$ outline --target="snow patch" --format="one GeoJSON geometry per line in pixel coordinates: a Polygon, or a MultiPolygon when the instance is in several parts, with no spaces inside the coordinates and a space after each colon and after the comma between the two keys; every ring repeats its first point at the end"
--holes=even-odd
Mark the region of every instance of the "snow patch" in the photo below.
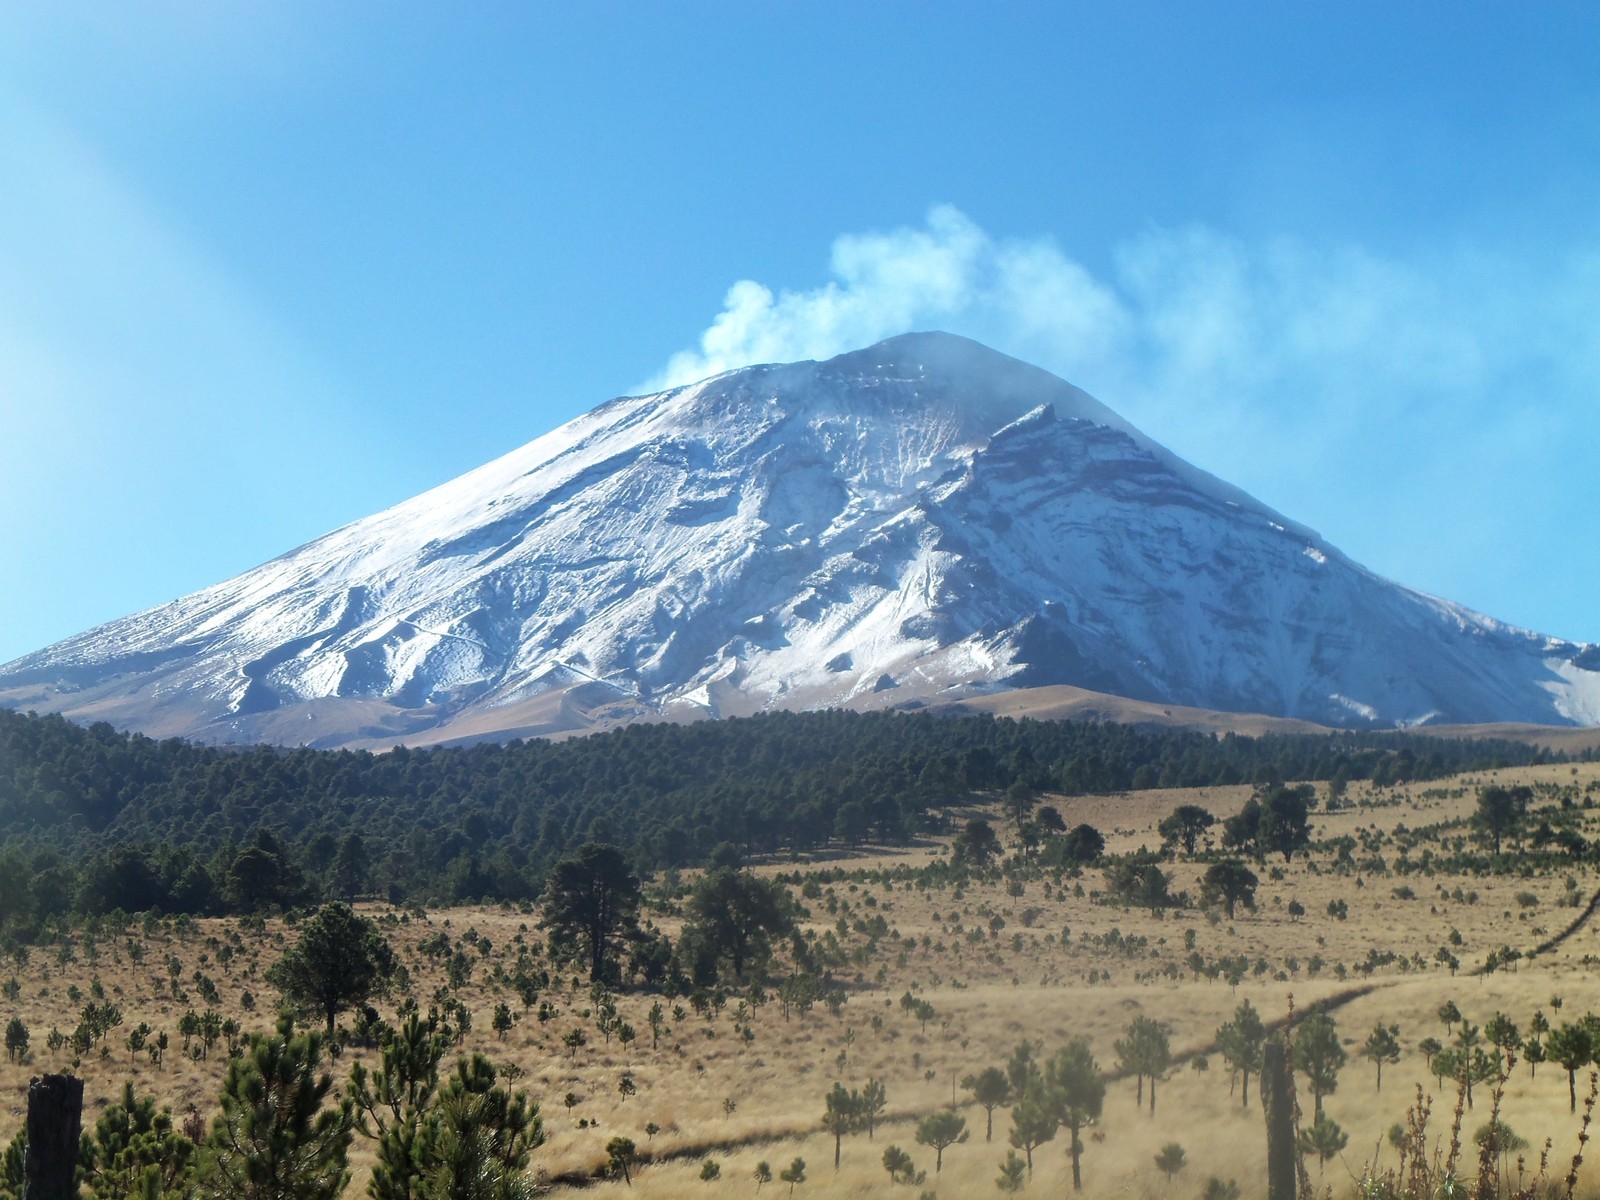
{"type": "Polygon", "coordinates": [[[1552,697],[1556,710],[1567,720],[1575,724],[1591,726],[1600,725],[1600,672],[1575,665],[1570,659],[1548,659],[1545,664],[1559,677],[1560,682],[1547,682],[1544,686],[1552,697]]]}
{"type": "Polygon", "coordinates": [[[1045,373],[959,340],[920,334],[827,362],[751,367],[663,393],[614,400],[498,460],[223,583],[87,633],[13,664],[0,686],[53,686],[66,705],[135,695],[192,697],[195,733],[234,712],[229,735],[244,738],[279,705],[318,700],[319,730],[330,725],[339,696],[409,708],[497,706],[577,688],[643,714],[680,706],[731,714],[782,706],[868,704],[886,679],[898,704],[957,688],[1000,689],[1015,680],[1058,682],[1192,706],[1275,713],[1343,724],[1389,724],[1414,719],[1600,722],[1600,674],[1587,669],[1590,651],[1391,584],[1343,559],[1314,534],[1167,452],[1092,398],[1045,373]]]}
{"type": "Polygon", "coordinates": [[[1366,722],[1376,722],[1380,720],[1380,715],[1377,709],[1370,705],[1338,693],[1332,693],[1329,698],[1342,709],[1366,722]]]}

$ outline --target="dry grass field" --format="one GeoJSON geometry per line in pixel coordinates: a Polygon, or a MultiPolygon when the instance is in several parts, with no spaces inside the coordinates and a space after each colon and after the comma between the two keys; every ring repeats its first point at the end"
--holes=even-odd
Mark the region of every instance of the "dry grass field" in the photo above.
{"type": "MultiPolygon", "coordinates": [[[[398,951],[423,1010],[448,986],[443,958],[422,948],[443,933],[475,962],[458,994],[472,1013],[463,1047],[515,1068],[516,1084],[540,1103],[547,1139],[534,1167],[559,1191],[597,1174],[611,1136],[628,1135],[648,1157],[631,1181],[592,1181],[590,1191],[648,1197],[756,1195],[755,1166],[769,1162],[778,1194],[791,1190],[775,1176],[798,1156],[807,1164],[798,1197],[992,1195],[1011,1117],[997,1109],[992,1144],[960,1078],[1005,1061],[1024,1038],[1048,1056],[1072,1037],[1087,1036],[1102,1070],[1116,1072],[1115,1042],[1138,1015],[1167,1024],[1177,1062],[1160,1082],[1156,1112],[1136,1108],[1134,1080],[1115,1078],[1083,1152],[1085,1194],[1197,1197],[1209,1177],[1238,1181],[1243,1196],[1264,1195],[1265,1133],[1253,1079],[1247,1107],[1212,1044],[1218,1029],[1246,999],[1268,1020],[1328,1000],[1349,1057],[1325,1109],[1350,1135],[1348,1148],[1311,1176],[1338,1196],[1354,1194],[1363,1163],[1394,1164],[1385,1136],[1423,1089],[1434,1097],[1430,1134],[1447,1141],[1457,1088],[1433,1079],[1417,1043],[1447,1036],[1436,1012],[1450,1000],[1477,1026],[1502,1011],[1526,1031],[1538,1010],[1555,1025],[1600,1007],[1600,917],[1552,950],[1485,975],[1472,972],[1502,945],[1527,952],[1568,926],[1600,885],[1587,864],[1509,876],[1397,870],[1396,836],[1418,836],[1408,862],[1467,838],[1478,787],[1492,781],[1536,786],[1536,807],[1569,805],[1588,839],[1600,833],[1599,765],[1534,767],[1381,791],[1353,786],[1345,810],[1313,813],[1313,853],[1260,864],[1256,909],[1229,918],[1198,906],[1200,863],[1168,863],[1174,887],[1196,903],[1157,914],[1105,902],[1101,871],[932,888],[914,870],[948,852],[943,844],[756,868],[788,878],[849,997],[835,1014],[823,1005],[785,1015],[775,996],[759,1006],[733,993],[719,1012],[672,1000],[658,1046],[646,1013],[656,997],[623,992],[615,1003],[637,1035],[629,1045],[596,1030],[589,988],[564,975],[525,1011],[507,975],[519,951],[543,943],[536,913],[489,907],[419,913],[366,905],[398,951]],[[836,1080],[855,1088],[882,1079],[889,1105],[873,1136],[848,1134],[836,1173],[832,1138],[820,1129],[824,1096],[836,1080]],[[914,1120],[950,1103],[952,1090],[971,1137],[947,1149],[936,1176],[933,1150],[913,1142],[914,1120]],[[1398,1026],[1404,1056],[1384,1070],[1382,1092],[1359,1048],[1377,1023],[1398,1026]],[[928,1177],[921,1186],[891,1185],[880,1156],[891,1143],[906,1149],[928,1177]],[[1169,1181],[1153,1163],[1167,1142],[1183,1145],[1187,1165],[1169,1181]],[[493,1009],[505,1002],[518,1019],[503,1038],[490,1027],[493,1009]],[[934,1007],[922,1021],[899,1003],[908,990],[934,1007]],[[1236,983],[1204,969],[1222,959],[1238,964],[1236,983]],[[1355,847],[1342,863],[1330,840],[1349,836],[1355,847]],[[1444,945],[1460,960],[1457,973],[1435,960],[1444,945]],[[562,1037],[583,1028],[588,1044],[570,1050],[562,1037]],[[705,1160],[715,1160],[721,1178],[702,1179],[705,1160]]],[[[123,1022],[72,1067],[86,1082],[87,1121],[119,1096],[125,1079],[182,1113],[214,1114],[227,1051],[220,1041],[205,1059],[184,1053],[178,1025],[186,1010],[212,1007],[250,1031],[270,1028],[277,995],[262,977],[296,933],[281,922],[151,920],[70,944],[35,947],[25,962],[0,965],[0,980],[16,978],[0,1005],[0,1024],[19,1016],[32,1033],[27,1059],[0,1067],[0,1142],[21,1126],[29,1076],[73,1066],[72,1047],[48,1048],[49,1030],[71,1033],[84,1003],[115,1002],[123,1022]],[[142,1021],[172,1037],[162,1067],[129,1050],[125,1036],[142,1021]]],[[[1099,827],[1113,853],[1161,845],[1155,825],[1180,803],[1199,803],[1222,818],[1240,808],[1249,788],[1052,798],[1068,824],[1099,827]]],[[[1577,1142],[1587,1071],[1579,1076],[1579,1114],[1569,1113],[1565,1071],[1518,1065],[1506,1087],[1501,1117],[1526,1140],[1530,1174],[1546,1137],[1553,1140],[1551,1175],[1564,1178],[1577,1142]]],[[[1029,1192],[1059,1195],[1072,1188],[1065,1133],[1038,1150],[1029,1192]]],[[[1478,1087],[1462,1140],[1488,1120],[1490,1087],[1478,1087]]],[[[671,933],[679,918],[659,898],[644,914],[671,933]]],[[[1600,1172],[1584,1167],[1579,1194],[1600,1192],[1600,1172]]],[[[351,1046],[331,1066],[341,1076],[364,1052],[351,1046]]],[[[365,1185],[360,1157],[351,1196],[365,1185]]]]}

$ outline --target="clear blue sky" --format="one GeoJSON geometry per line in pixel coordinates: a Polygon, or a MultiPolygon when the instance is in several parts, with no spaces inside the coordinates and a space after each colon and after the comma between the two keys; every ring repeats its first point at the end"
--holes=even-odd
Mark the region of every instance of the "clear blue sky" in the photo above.
{"type": "Polygon", "coordinates": [[[1600,7],[1590,3],[751,3],[97,3],[6,4],[0,16],[0,660],[217,581],[496,456],[615,394],[745,360],[826,354],[908,328],[950,328],[1041,363],[1085,387],[1178,452],[1313,527],[1373,570],[1504,619],[1572,639],[1600,637],[1600,7]]]}

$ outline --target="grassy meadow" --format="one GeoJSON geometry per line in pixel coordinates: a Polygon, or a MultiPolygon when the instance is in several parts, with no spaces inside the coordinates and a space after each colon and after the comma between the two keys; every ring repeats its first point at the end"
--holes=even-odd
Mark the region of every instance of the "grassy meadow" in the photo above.
{"type": "MultiPolygon", "coordinates": [[[[785,879],[848,995],[842,1006],[785,1012],[772,986],[762,1004],[737,991],[701,1012],[684,997],[667,1000],[659,1041],[647,1015],[657,996],[624,990],[614,1000],[632,1041],[599,1031],[589,986],[545,960],[537,910],[481,906],[425,912],[362,904],[397,950],[420,1008],[453,996],[472,1013],[460,1052],[484,1052],[540,1104],[547,1139],[533,1163],[554,1192],[582,1187],[598,1195],[723,1197],[790,1193],[778,1174],[799,1156],[807,1164],[797,1197],[993,1195],[1010,1125],[1009,1106],[995,1109],[993,1141],[961,1078],[1004,1063],[1023,1039],[1047,1057],[1072,1037],[1087,1036],[1102,1071],[1117,1074],[1116,1040],[1141,1015],[1167,1025],[1175,1061],[1141,1108],[1132,1077],[1111,1079],[1100,1121],[1084,1135],[1084,1194],[1197,1198],[1210,1178],[1236,1181],[1244,1197],[1265,1194],[1265,1134],[1254,1078],[1247,1099],[1214,1044],[1218,1028],[1247,1000],[1269,1021],[1326,1001],[1349,1057],[1324,1108],[1350,1137],[1342,1154],[1308,1168],[1314,1185],[1353,1195],[1365,1163],[1395,1164],[1386,1135],[1423,1091],[1433,1099],[1428,1140],[1448,1143],[1458,1087],[1435,1079],[1417,1045],[1428,1036],[1450,1043],[1437,1011],[1449,1000],[1476,1026],[1502,1011],[1526,1034],[1537,1011],[1554,1026],[1600,1006],[1600,919],[1583,925],[1556,948],[1484,974],[1477,970],[1501,946],[1527,953],[1570,926],[1599,886],[1588,863],[1494,874],[1416,868],[1397,870],[1397,837],[1412,837],[1438,854],[1465,838],[1480,786],[1493,782],[1534,786],[1536,811],[1562,809],[1587,839],[1600,833],[1600,764],[1536,766],[1382,790],[1354,784],[1339,811],[1314,810],[1311,853],[1251,865],[1259,877],[1255,908],[1227,916],[1198,904],[1204,864],[1182,855],[1163,865],[1193,905],[1153,912],[1108,902],[1101,870],[989,873],[941,886],[917,869],[948,855],[948,840],[824,859],[758,863],[756,872],[785,879]],[[857,1088],[873,1078],[886,1084],[888,1107],[873,1134],[846,1134],[836,1172],[833,1137],[821,1129],[825,1095],[836,1081],[857,1088]],[[913,1141],[916,1120],[953,1101],[969,1128],[934,1173],[934,1151],[913,1141]],[[1359,1050],[1376,1024],[1398,1026],[1403,1056],[1378,1074],[1359,1050]],[[551,984],[526,1008],[509,976],[521,951],[551,969],[551,984]],[[608,1139],[630,1136],[645,1157],[629,1182],[602,1177],[608,1139]],[[925,1181],[892,1185],[880,1159],[891,1143],[909,1152],[925,1181]],[[1184,1147],[1185,1166],[1168,1179],[1153,1160],[1172,1141],[1184,1147]],[[491,1015],[505,1003],[513,1026],[497,1033],[491,1015]],[[907,992],[933,1006],[919,1016],[901,1002],[907,992]],[[764,1160],[774,1179],[758,1188],[755,1170],[764,1160]]],[[[134,919],[0,965],[0,1024],[19,1017],[31,1033],[27,1054],[0,1066],[0,1144],[22,1125],[30,1076],[71,1068],[86,1080],[86,1125],[131,1082],[178,1113],[214,1116],[229,1038],[209,1046],[179,1033],[185,1012],[213,1009],[246,1032],[271,1029],[278,996],[263,976],[297,935],[282,921],[134,919]],[[52,1027],[67,1036],[85,1004],[115,1004],[123,1020],[87,1051],[47,1044],[52,1027]],[[160,1066],[126,1039],[141,1022],[171,1038],[160,1066]]],[[[1505,1086],[1500,1117],[1528,1142],[1524,1174],[1533,1175],[1546,1137],[1557,1193],[1577,1148],[1589,1070],[1578,1073],[1578,1113],[1569,1112],[1567,1075],[1557,1063],[1517,1064],[1505,1086]]],[[[1101,830],[1112,855],[1161,845],[1155,825],[1183,802],[1226,818],[1246,802],[1249,787],[1046,798],[1072,827],[1083,821],[1101,830]]],[[[1072,1189],[1065,1131],[1038,1149],[1027,1191],[1058,1196],[1072,1189]]],[[[647,886],[644,917],[675,934],[688,874],[647,886]]],[[[1465,1174],[1477,1173],[1472,1133],[1489,1119],[1492,1085],[1480,1085],[1461,1120],[1465,1174]]],[[[350,1043],[330,1065],[337,1078],[376,1053],[350,1043]]],[[[358,1138],[351,1195],[362,1194],[370,1144],[358,1138]]],[[[1600,1170],[1584,1165],[1578,1194],[1600,1193],[1600,1170]]],[[[1010,819],[997,807],[987,813],[1011,850],[1010,819]]],[[[1311,1098],[1299,1077],[1300,1106],[1309,1114],[1311,1098]]],[[[377,1004],[388,1018],[402,996],[377,1004]]]]}

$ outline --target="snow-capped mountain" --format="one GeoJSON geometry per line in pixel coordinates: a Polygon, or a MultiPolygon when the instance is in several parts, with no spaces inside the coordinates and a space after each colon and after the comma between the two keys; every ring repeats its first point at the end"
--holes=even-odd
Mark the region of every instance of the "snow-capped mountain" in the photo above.
{"type": "Polygon", "coordinates": [[[1042,371],[951,335],[917,333],[825,361],[750,367],[657,394],[616,399],[487,465],[216,586],[85,633],[0,668],[0,702],[214,741],[369,744],[556,731],[614,719],[742,714],[772,708],[903,703],[1063,682],[1143,700],[1356,725],[1505,721],[1600,724],[1600,649],[1520,630],[1375,577],[1309,531],[1168,453],[1087,394],[1042,371]]]}

